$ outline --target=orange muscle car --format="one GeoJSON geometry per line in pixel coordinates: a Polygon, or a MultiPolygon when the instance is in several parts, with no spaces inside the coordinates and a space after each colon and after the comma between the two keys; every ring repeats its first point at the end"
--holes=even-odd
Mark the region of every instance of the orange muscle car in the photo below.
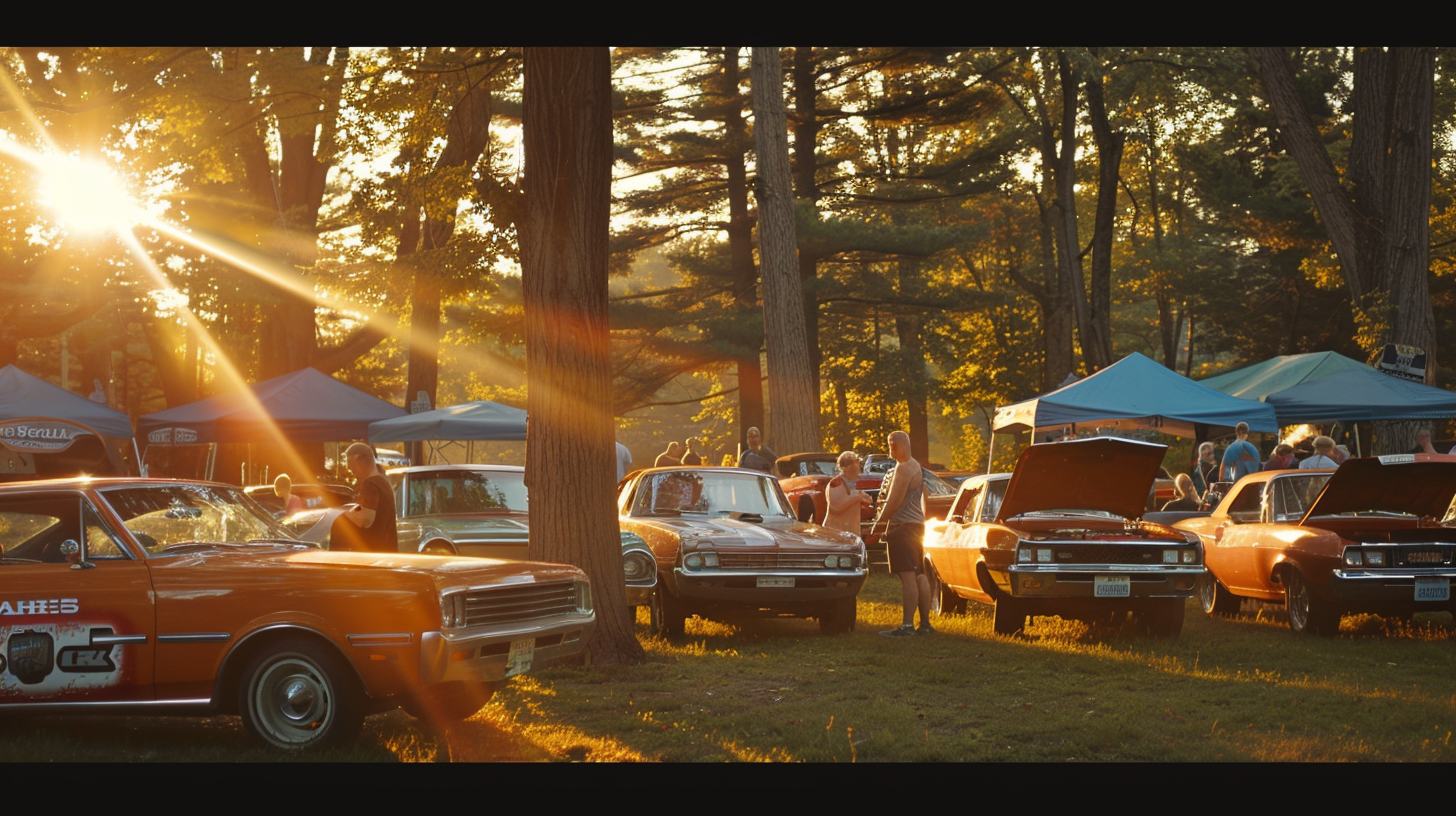
{"type": "Polygon", "coordinates": [[[1456,575],[1456,535],[1451,508],[1456,491],[1456,457],[1421,453],[1346,460],[1337,470],[1288,470],[1254,473],[1240,480],[1209,517],[1184,520],[1175,525],[1203,538],[1209,572],[1198,592],[1204,610],[1212,615],[1236,612],[1243,597],[1284,604],[1292,630],[1334,635],[1344,613],[1361,612],[1407,617],[1418,610],[1454,610],[1449,586],[1456,575]]]}
{"type": "Polygon", "coordinates": [[[147,479],[83,479],[0,485],[0,712],[107,712],[238,713],[254,737],[273,748],[300,749],[347,740],[358,731],[364,715],[398,705],[433,719],[463,718],[474,712],[506,678],[581,650],[595,623],[589,584],[583,572],[570,566],[527,562],[508,563],[421,555],[327,552],[293,538],[239,488],[220,484],[147,479]]]}
{"type": "Polygon", "coordinates": [[[1135,613],[1143,629],[1153,635],[1175,637],[1181,632],[1185,605],[1204,570],[1198,537],[1157,524],[1137,521],[1166,447],[1111,437],[1033,445],[1024,451],[1013,473],[978,476],[963,482],[947,521],[928,525],[925,543],[926,571],[941,612],[963,612],[967,598],[994,605],[994,631],[1010,635],[1022,630],[1027,617],[1056,615],[1090,620],[1135,613]]]}

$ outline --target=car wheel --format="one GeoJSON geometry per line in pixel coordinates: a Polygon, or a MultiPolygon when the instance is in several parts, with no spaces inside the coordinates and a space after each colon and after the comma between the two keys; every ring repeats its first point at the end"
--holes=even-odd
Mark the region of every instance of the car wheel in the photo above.
{"type": "Polygon", "coordinates": [[[799,499],[797,516],[799,521],[809,523],[813,521],[816,513],[814,502],[812,497],[808,496],[804,496],[799,499]]]}
{"type": "Polygon", "coordinates": [[[686,616],[681,606],[660,584],[652,595],[649,607],[650,628],[654,634],[671,639],[684,637],[686,616]]]}
{"type": "Polygon", "coordinates": [[[363,718],[363,696],[352,670],[343,659],[325,647],[309,641],[296,639],[283,641],[256,656],[243,673],[238,694],[240,712],[245,728],[258,740],[270,748],[289,750],[313,749],[350,740],[359,732],[363,718]]]}
{"type": "Polygon", "coordinates": [[[488,685],[460,683],[453,683],[417,695],[405,705],[406,711],[417,719],[438,725],[446,725],[463,721],[471,717],[487,704],[493,695],[494,689],[488,685]]]}
{"type": "Polygon", "coordinates": [[[1186,614],[1186,605],[1183,598],[1159,600],[1152,607],[1140,613],[1145,633],[1155,638],[1170,639],[1180,637],[1186,614]]]}
{"type": "Polygon", "coordinates": [[[1200,579],[1198,587],[1200,605],[1205,614],[1222,616],[1237,614],[1241,603],[1241,598],[1231,593],[1214,575],[1211,571],[1206,571],[1200,579]]]}
{"type": "Polygon", "coordinates": [[[931,608],[938,615],[963,615],[966,610],[966,599],[960,597],[956,592],[942,581],[933,566],[927,561],[925,570],[931,594],[931,608]]]}
{"type": "Polygon", "coordinates": [[[457,555],[456,551],[448,542],[440,540],[432,540],[424,545],[419,552],[426,554],[439,555],[457,555]]]}
{"type": "Polygon", "coordinates": [[[850,633],[854,630],[857,616],[857,597],[847,597],[830,602],[819,616],[819,622],[821,634],[830,636],[850,633]]]}
{"type": "Polygon", "coordinates": [[[1314,595],[1307,581],[1298,569],[1291,567],[1284,574],[1287,616],[1290,628],[1296,632],[1310,632],[1320,635],[1332,635],[1337,634],[1341,615],[1326,602],[1314,595]]]}
{"type": "Polygon", "coordinates": [[[993,614],[993,630],[996,634],[1005,635],[1014,635],[1023,630],[1026,622],[1026,611],[1024,607],[1013,599],[1005,597],[996,598],[993,614]]]}

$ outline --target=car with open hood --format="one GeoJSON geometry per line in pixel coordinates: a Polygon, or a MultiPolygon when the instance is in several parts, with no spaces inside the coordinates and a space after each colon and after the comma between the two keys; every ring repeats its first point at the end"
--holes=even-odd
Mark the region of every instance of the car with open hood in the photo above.
{"type": "Polygon", "coordinates": [[[295,538],[238,487],[206,482],[113,478],[0,484],[0,713],[238,713],[251,734],[268,747],[297,750],[345,742],[358,732],[364,715],[398,706],[438,722],[470,716],[507,678],[580,652],[595,626],[591,587],[583,571],[567,565],[401,554],[330,552],[295,538]]]}
{"type": "Polygon", "coordinates": [[[1287,621],[1293,631],[1335,634],[1344,615],[1358,612],[1405,617],[1420,611],[1456,611],[1449,588],[1456,575],[1456,531],[1453,527],[1452,501],[1456,493],[1456,456],[1428,454],[1402,454],[1348,460],[1335,470],[1291,470],[1260,472],[1243,477],[1208,517],[1181,521],[1175,526],[1199,535],[1204,543],[1209,573],[1199,590],[1201,606],[1212,615],[1236,612],[1244,598],[1285,604],[1287,621]]]}
{"type": "MultiPolygon", "coordinates": [[[[517,560],[526,559],[529,540],[528,494],[522,467],[502,465],[431,465],[392,469],[386,474],[394,486],[400,551],[517,560]]],[[[637,534],[621,532],[624,580],[630,606],[647,606],[656,583],[657,570],[650,550],[637,534]]],[[[323,508],[289,516],[284,522],[302,538],[328,546],[333,528],[343,511],[323,508]]]]}
{"type": "Polygon", "coordinates": [[[1112,438],[1095,438],[1033,445],[1023,451],[1014,472],[971,477],[962,484],[946,521],[929,524],[925,540],[926,572],[932,584],[933,601],[943,613],[964,611],[967,599],[994,605],[994,630],[1000,634],[1017,634],[1030,616],[1060,616],[1094,621],[1136,615],[1144,631],[1161,637],[1180,634],[1186,605],[1203,571],[1201,543],[1196,535],[1138,519],[1166,448],[1162,445],[1112,438]]]}
{"type": "Polygon", "coordinates": [[[658,586],[651,607],[653,629],[667,636],[682,636],[686,619],[693,615],[717,619],[784,615],[817,619],[824,634],[849,633],[855,626],[857,596],[866,578],[865,546],[857,535],[797,521],[794,510],[772,476],[752,470],[733,468],[652,468],[634,473],[623,482],[618,501],[622,530],[639,535],[651,548],[658,567],[658,586]]]}

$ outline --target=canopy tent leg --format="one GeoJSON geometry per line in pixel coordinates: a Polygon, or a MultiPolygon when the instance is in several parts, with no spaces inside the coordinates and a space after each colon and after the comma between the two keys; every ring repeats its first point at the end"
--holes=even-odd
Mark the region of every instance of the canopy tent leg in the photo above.
{"type": "Polygon", "coordinates": [[[142,477],[147,477],[147,469],[142,452],[138,448],[135,437],[133,437],[132,441],[135,459],[137,463],[138,475],[142,477]]]}

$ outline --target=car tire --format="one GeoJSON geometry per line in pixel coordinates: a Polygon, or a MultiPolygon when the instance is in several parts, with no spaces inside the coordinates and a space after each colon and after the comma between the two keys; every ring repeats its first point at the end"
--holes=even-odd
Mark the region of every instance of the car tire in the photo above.
{"type": "Polygon", "coordinates": [[[927,562],[925,567],[925,571],[931,594],[931,608],[938,615],[963,615],[966,611],[966,600],[958,595],[955,591],[941,580],[933,565],[927,562]]]}
{"type": "Polygon", "coordinates": [[[1206,571],[1199,582],[1198,591],[1200,606],[1206,614],[1216,616],[1230,616],[1237,613],[1243,599],[1233,594],[1214,575],[1211,571],[1206,571]]]}
{"type": "Polygon", "coordinates": [[[799,499],[797,517],[800,522],[812,523],[816,514],[816,510],[813,498],[810,496],[803,496],[799,499]]]}
{"type": "Polygon", "coordinates": [[[244,726],[254,738],[269,748],[293,751],[310,750],[351,741],[361,729],[364,713],[364,696],[352,669],[343,658],[325,646],[303,639],[288,639],[276,644],[255,656],[242,674],[238,693],[238,705],[244,726]]]}
{"type": "Polygon", "coordinates": [[[995,600],[993,615],[993,631],[997,634],[1011,636],[1023,631],[1027,616],[1026,609],[1019,603],[1013,599],[1006,597],[1000,597],[995,600]]]}
{"type": "Polygon", "coordinates": [[[682,638],[685,634],[686,615],[677,601],[671,597],[665,588],[660,585],[652,594],[649,606],[649,622],[653,634],[670,639],[682,638]]]}
{"type": "Polygon", "coordinates": [[[409,714],[417,719],[436,725],[449,725],[469,719],[491,700],[495,688],[480,684],[452,683],[443,687],[434,689],[415,696],[404,707],[409,714]]]}
{"type": "Polygon", "coordinates": [[[1296,632],[1308,632],[1323,636],[1334,636],[1338,631],[1341,616],[1339,611],[1313,593],[1307,580],[1297,568],[1289,567],[1284,574],[1286,610],[1289,627],[1296,632]]]}
{"type": "Polygon", "coordinates": [[[424,554],[453,556],[457,554],[454,548],[447,542],[437,539],[426,543],[419,551],[424,554]]]}
{"type": "Polygon", "coordinates": [[[1186,604],[1183,598],[1159,600],[1150,608],[1141,613],[1144,632],[1153,638],[1166,639],[1174,639],[1180,636],[1186,614],[1186,604]]]}
{"type": "Polygon", "coordinates": [[[847,634],[854,630],[857,617],[857,598],[853,596],[830,602],[819,616],[819,624],[822,635],[833,636],[847,634]]]}

